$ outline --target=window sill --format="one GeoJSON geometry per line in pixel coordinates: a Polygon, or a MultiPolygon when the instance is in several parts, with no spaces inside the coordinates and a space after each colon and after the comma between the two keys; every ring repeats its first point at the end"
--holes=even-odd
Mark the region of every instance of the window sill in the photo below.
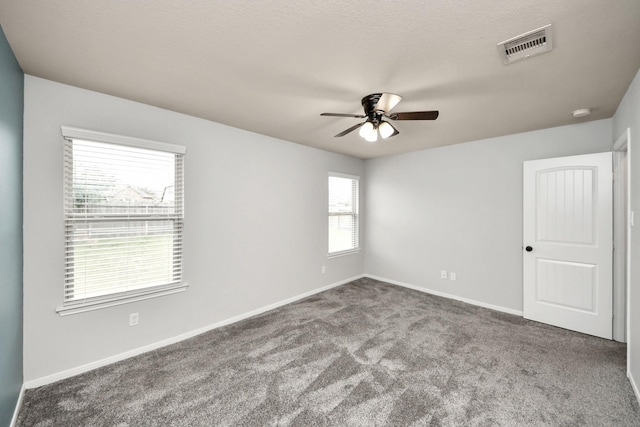
{"type": "Polygon", "coordinates": [[[360,252],[360,248],[356,248],[356,249],[347,250],[338,252],[330,253],[329,253],[327,257],[328,259],[340,257],[358,253],[360,252]]]}
{"type": "Polygon", "coordinates": [[[57,307],[56,312],[61,316],[66,316],[115,306],[143,300],[164,296],[185,291],[189,287],[186,282],[171,288],[167,288],[134,295],[115,297],[111,299],[84,303],[79,303],[72,305],[57,307]]]}

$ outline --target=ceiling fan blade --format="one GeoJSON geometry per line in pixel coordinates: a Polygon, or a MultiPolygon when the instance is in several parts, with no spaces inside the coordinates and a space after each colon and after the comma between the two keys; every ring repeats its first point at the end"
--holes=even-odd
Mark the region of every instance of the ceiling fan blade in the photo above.
{"type": "Polygon", "coordinates": [[[382,93],[377,103],[374,108],[374,110],[381,110],[387,113],[393,109],[402,99],[402,97],[398,95],[389,93],[382,93]]]}
{"type": "Polygon", "coordinates": [[[353,114],[333,113],[321,113],[321,116],[343,117],[358,118],[364,118],[367,116],[363,115],[353,114]]]}
{"type": "Polygon", "coordinates": [[[357,129],[363,125],[365,123],[363,122],[361,123],[359,123],[347,129],[340,133],[335,135],[335,137],[340,137],[344,136],[349,133],[357,129]]]}
{"type": "Polygon", "coordinates": [[[387,116],[389,118],[393,120],[433,120],[437,119],[439,115],[439,111],[425,111],[421,112],[401,112],[392,114],[387,116]]]}

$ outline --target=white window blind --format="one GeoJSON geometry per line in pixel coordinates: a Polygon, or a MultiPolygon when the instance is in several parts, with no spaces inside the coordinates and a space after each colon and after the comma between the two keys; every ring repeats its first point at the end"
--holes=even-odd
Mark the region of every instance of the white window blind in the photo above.
{"type": "Polygon", "coordinates": [[[65,186],[64,190],[65,228],[65,276],[63,308],[58,310],[102,304],[171,291],[184,286],[182,281],[183,187],[183,163],[184,147],[70,128],[62,128],[65,139],[65,186]]]}
{"type": "Polygon", "coordinates": [[[328,227],[329,231],[328,236],[328,251],[330,256],[341,255],[359,250],[359,220],[358,216],[359,204],[359,177],[334,173],[330,173],[328,179],[328,227]]]}

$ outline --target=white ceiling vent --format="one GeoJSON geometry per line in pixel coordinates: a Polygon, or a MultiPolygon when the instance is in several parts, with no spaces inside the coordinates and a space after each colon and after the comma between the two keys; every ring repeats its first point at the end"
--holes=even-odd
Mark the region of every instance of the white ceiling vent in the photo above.
{"type": "Polygon", "coordinates": [[[552,25],[550,24],[531,31],[502,42],[497,45],[500,55],[504,64],[508,64],[537,55],[551,51],[553,46],[552,37],[552,25]]]}

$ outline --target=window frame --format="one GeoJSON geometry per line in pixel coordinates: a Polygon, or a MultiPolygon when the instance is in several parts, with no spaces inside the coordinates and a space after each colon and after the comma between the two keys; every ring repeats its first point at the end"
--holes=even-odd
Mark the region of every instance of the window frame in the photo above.
{"type": "MultiPolygon", "coordinates": [[[[116,145],[169,153],[176,155],[176,174],[174,180],[176,199],[176,212],[172,215],[162,214],[157,217],[172,222],[176,235],[181,241],[184,234],[184,156],[186,152],[186,147],[173,144],[76,128],[61,126],[61,132],[64,140],[63,193],[64,219],[65,223],[64,242],[65,253],[70,246],[69,234],[70,227],[81,220],[68,211],[66,205],[69,192],[74,190],[69,180],[73,180],[73,164],[68,162],[69,155],[68,150],[73,148],[73,140],[79,140],[116,145]]],[[[168,283],[150,286],[135,290],[127,290],[73,301],[66,298],[66,293],[69,287],[68,278],[66,272],[63,289],[62,305],[56,308],[56,312],[62,316],[100,309],[113,306],[172,294],[184,291],[189,287],[182,274],[183,257],[181,252],[177,264],[179,269],[177,281],[168,283]]],[[[114,222],[131,222],[132,218],[115,218],[114,222]]],[[[65,254],[65,264],[67,259],[65,254]]]]}
{"type": "Polygon", "coordinates": [[[328,210],[327,231],[327,241],[328,245],[327,250],[327,258],[334,258],[352,254],[359,253],[361,249],[360,226],[360,176],[336,172],[329,172],[327,179],[327,206],[328,210]],[[331,212],[329,204],[331,196],[330,183],[330,178],[338,178],[349,179],[355,182],[356,187],[354,193],[355,198],[352,202],[353,209],[351,213],[343,212],[331,212]],[[331,236],[329,223],[332,217],[336,217],[337,216],[351,216],[355,229],[352,234],[355,234],[356,245],[349,249],[330,252],[331,242],[331,236]]]}

